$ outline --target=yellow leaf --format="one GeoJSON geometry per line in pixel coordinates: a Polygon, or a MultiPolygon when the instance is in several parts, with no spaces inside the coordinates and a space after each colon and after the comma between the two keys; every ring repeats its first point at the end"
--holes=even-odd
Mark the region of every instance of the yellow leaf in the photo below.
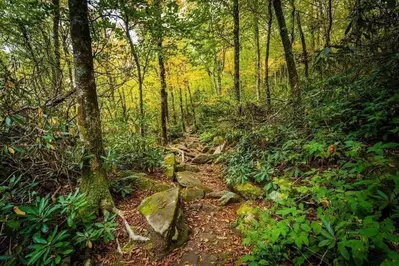
{"type": "Polygon", "coordinates": [[[55,125],[57,122],[58,121],[54,118],[51,118],[50,120],[50,124],[55,125]]]}
{"type": "Polygon", "coordinates": [[[50,144],[49,147],[51,150],[55,150],[55,148],[53,144],[50,144]]]}
{"type": "Polygon", "coordinates": [[[11,154],[15,154],[15,151],[12,147],[8,146],[8,150],[11,154]]]}
{"type": "Polygon", "coordinates": [[[18,206],[14,206],[13,208],[14,212],[18,215],[25,216],[26,214],[26,213],[19,209],[18,206]]]}
{"type": "Polygon", "coordinates": [[[40,143],[41,141],[41,140],[38,136],[36,139],[36,143],[40,143]]]}
{"type": "Polygon", "coordinates": [[[92,248],[92,242],[89,240],[86,241],[86,245],[88,248],[92,248]]]}

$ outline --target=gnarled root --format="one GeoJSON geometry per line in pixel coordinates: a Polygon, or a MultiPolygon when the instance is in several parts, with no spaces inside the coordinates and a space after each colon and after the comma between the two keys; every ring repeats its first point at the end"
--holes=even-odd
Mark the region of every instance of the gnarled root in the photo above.
{"type": "Polygon", "coordinates": [[[138,235],[135,234],[131,228],[123,214],[123,211],[120,210],[115,207],[113,209],[112,207],[112,212],[118,215],[122,220],[128,233],[130,239],[134,241],[149,241],[150,239],[146,237],[138,235]]]}

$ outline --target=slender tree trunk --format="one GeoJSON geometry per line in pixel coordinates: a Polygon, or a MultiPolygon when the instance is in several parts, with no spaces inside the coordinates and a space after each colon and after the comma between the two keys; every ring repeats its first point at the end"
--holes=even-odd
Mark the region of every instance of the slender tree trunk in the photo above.
{"type": "Polygon", "coordinates": [[[296,11],[295,0],[290,0],[291,6],[292,6],[291,15],[292,24],[291,33],[291,44],[293,47],[295,40],[295,19],[296,11]]]}
{"type": "Polygon", "coordinates": [[[289,82],[291,89],[291,94],[293,106],[293,113],[296,118],[300,120],[303,118],[301,104],[302,104],[300,84],[299,83],[299,79],[294,58],[291,45],[289,38],[284,16],[281,3],[281,0],[274,0],[274,8],[277,20],[279,25],[282,42],[284,49],[287,66],[289,82]]]}
{"type": "Polygon", "coordinates": [[[325,47],[330,47],[330,36],[333,22],[332,11],[332,0],[328,0],[328,16],[329,22],[328,27],[326,31],[326,38],[325,47]]]}
{"type": "Polygon", "coordinates": [[[198,130],[197,129],[197,124],[196,119],[195,108],[192,96],[190,87],[188,83],[189,82],[186,82],[186,86],[189,94],[189,96],[192,112],[193,119],[194,131],[198,130]]]}
{"type": "Polygon", "coordinates": [[[259,13],[258,15],[259,9],[259,5],[258,0],[254,0],[254,5],[253,16],[254,22],[253,20],[254,26],[254,37],[256,56],[255,70],[256,86],[256,96],[258,101],[260,100],[260,96],[261,78],[261,55],[260,50],[259,29],[259,13]]]}
{"type": "Polygon", "coordinates": [[[53,8],[54,8],[53,27],[53,35],[54,57],[53,78],[53,83],[55,96],[63,92],[61,90],[62,84],[62,73],[60,61],[60,40],[59,36],[60,14],[60,4],[59,0],[52,0],[53,8]]]}
{"type": "Polygon", "coordinates": [[[271,96],[269,80],[269,66],[270,46],[271,34],[273,17],[272,2],[274,0],[268,0],[268,11],[267,32],[266,50],[265,63],[265,86],[266,102],[268,110],[269,112],[271,109],[271,96]]]}
{"type": "Polygon", "coordinates": [[[125,11],[124,16],[125,32],[130,48],[136,67],[139,92],[140,125],[140,133],[143,137],[145,133],[144,124],[145,119],[144,118],[144,107],[143,92],[143,88],[144,78],[142,74],[142,71],[139,56],[137,52],[136,46],[134,44],[130,33],[128,16],[125,11]]]}
{"type": "Polygon", "coordinates": [[[173,119],[174,123],[177,123],[177,117],[176,113],[175,102],[174,92],[175,91],[171,90],[171,97],[172,105],[173,119]]]}
{"type": "Polygon", "coordinates": [[[184,133],[186,130],[184,119],[185,119],[183,104],[183,101],[182,90],[183,89],[179,88],[179,93],[180,107],[181,117],[182,129],[184,133]]]}
{"type": "Polygon", "coordinates": [[[305,37],[301,24],[300,14],[298,12],[297,16],[297,20],[298,28],[300,35],[302,50],[303,57],[305,70],[305,76],[308,80],[309,76],[309,70],[308,61],[309,61],[307,49],[306,45],[306,41],[305,37]]]}
{"type": "Polygon", "coordinates": [[[81,185],[81,189],[86,195],[89,210],[93,209],[103,208],[110,209],[114,206],[104,168],[102,166],[102,157],[104,153],[101,129],[101,125],[100,112],[98,104],[94,72],[90,32],[89,28],[87,0],[69,0],[69,12],[72,44],[73,48],[78,104],[78,122],[80,129],[80,133],[85,146],[86,152],[91,155],[84,163],[81,185]]]}
{"type": "Polygon", "coordinates": [[[233,12],[234,28],[233,33],[234,31],[234,88],[236,101],[238,105],[238,111],[240,115],[241,113],[241,107],[240,76],[240,50],[239,29],[239,5],[238,0],[233,0],[233,12]]]}
{"type": "Polygon", "coordinates": [[[165,69],[163,51],[162,38],[159,38],[158,43],[158,62],[160,70],[160,74],[161,92],[160,90],[161,96],[161,118],[162,144],[165,145],[168,143],[167,134],[167,96],[166,89],[167,85],[166,84],[165,69]]]}

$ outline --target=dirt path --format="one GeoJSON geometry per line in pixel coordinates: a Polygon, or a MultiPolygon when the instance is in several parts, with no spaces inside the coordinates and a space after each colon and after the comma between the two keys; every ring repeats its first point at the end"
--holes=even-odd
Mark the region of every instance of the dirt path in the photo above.
{"type": "MultiPolygon", "coordinates": [[[[223,265],[239,265],[239,258],[248,252],[247,248],[242,245],[242,240],[239,234],[234,228],[234,224],[239,203],[233,203],[226,206],[218,206],[217,199],[203,199],[196,201],[183,203],[183,211],[191,231],[187,243],[182,247],[173,251],[171,254],[160,260],[154,260],[150,255],[143,244],[131,243],[126,239],[124,229],[120,228],[117,233],[118,241],[122,250],[123,254],[118,253],[116,244],[108,245],[103,247],[99,256],[99,260],[105,265],[223,265]]],[[[137,211],[137,207],[143,199],[151,194],[147,192],[139,192],[134,195],[119,203],[118,207],[125,212],[126,217],[136,233],[144,235],[148,235],[148,226],[144,217],[137,211]]],[[[198,165],[200,178],[203,183],[215,191],[228,190],[221,177],[221,165],[211,164],[198,165]]],[[[182,144],[188,146],[190,151],[198,153],[198,142],[197,138],[189,137],[182,144]]],[[[166,180],[163,174],[157,174],[150,177],[157,179],[166,180]]]]}

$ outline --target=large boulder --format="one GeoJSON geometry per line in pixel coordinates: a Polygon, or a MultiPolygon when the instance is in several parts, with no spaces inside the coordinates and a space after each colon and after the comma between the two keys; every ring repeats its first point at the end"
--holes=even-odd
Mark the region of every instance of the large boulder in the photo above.
{"type": "Polygon", "coordinates": [[[171,154],[166,155],[163,162],[164,172],[169,179],[173,180],[174,178],[175,173],[176,169],[176,158],[174,154],[173,153],[169,153],[171,154]]]}
{"type": "Polygon", "coordinates": [[[176,179],[179,184],[183,187],[188,188],[198,188],[203,189],[205,192],[209,192],[213,190],[211,189],[206,186],[202,184],[199,178],[197,173],[188,171],[184,171],[182,172],[177,172],[176,175],[176,179]]]}
{"type": "Polygon", "coordinates": [[[173,185],[161,181],[152,179],[152,178],[144,173],[140,173],[133,171],[127,170],[118,172],[118,180],[114,181],[110,186],[131,186],[135,190],[145,190],[153,192],[157,192],[164,191],[170,189],[173,185]]]}
{"type": "Polygon", "coordinates": [[[151,227],[152,250],[155,256],[162,257],[168,254],[172,250],[184,244],[188,237],[188,227],[184,219],[182,211],[179,205],[179,188],[173,188],[165,191],[156,193],[144,199],[138,208],[141,214],[144,215],[148,223],[151,227]]]}
{"type": "Polygon", "coordinates": [[[244,198],[248,200],[252,200],[261,199],[265,197],[265,191],[259,187],[249,182],[246,182],[246,183],[235,185],[233,188],[234,191],[238,194],[244,198]]]}
{"type": "Polygon", "coordinates": [[[188,187],[181,190],[181,196],[182,200],[188,202],[202,199],[203,198],[204,198],[205,193],[203,189],[197,188],[188,187]]]}

